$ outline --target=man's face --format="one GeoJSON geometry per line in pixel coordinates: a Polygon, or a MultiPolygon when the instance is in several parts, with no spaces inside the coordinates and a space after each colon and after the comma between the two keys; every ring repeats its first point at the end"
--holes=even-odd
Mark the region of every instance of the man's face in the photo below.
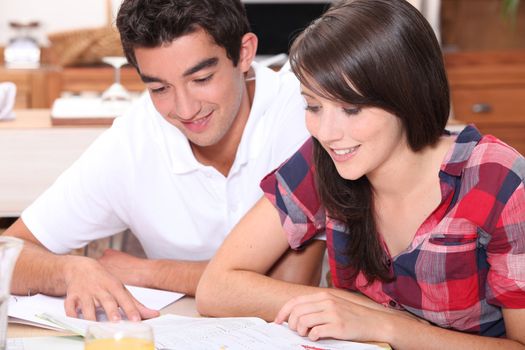
{"type": "Polygon", "coordinates": [[[241,115],[246,118],[249,113],[249,104],[242,100],[247,98],[245,92],[244,74],[249,68],[249,64],[241,60],[235,68],[232,61],[227,57],[225,49],[217,45],[212,38],[204,30],[200,29],[192,33],[175,39],[171,44],[153,48],[135,48],[135,55],[141,76],[149,91],[153,102],[159,113],[170,123],[179,129],[194,146],[205,147],[214,145],[221,141],[241,115]]]}

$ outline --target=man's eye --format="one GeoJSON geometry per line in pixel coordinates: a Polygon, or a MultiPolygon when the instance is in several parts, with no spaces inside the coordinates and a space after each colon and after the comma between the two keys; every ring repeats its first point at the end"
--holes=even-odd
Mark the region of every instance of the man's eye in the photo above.
{"type": "Polygon", "coordinates": [[[167,89],[167,87],[163,86],[164,87],[154,88],[150,88],[150,91],[154,94],[159,94],[165,92],[167,89]]]}
{"type": "Polygon", "coordinates": [[[211,80],[213,76],[213,74],[211,74],[203,78],[196,79],[194,80],[195,82],[200,84],[205,83],[211,80]]]}

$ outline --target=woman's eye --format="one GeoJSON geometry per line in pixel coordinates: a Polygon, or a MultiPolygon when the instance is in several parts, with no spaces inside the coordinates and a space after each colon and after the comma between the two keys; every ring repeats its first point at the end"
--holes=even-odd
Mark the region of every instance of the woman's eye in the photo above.
{"type": "Polygon", "coordinates": [[[346,107],[348,108],[343,108],[344,113],[348,115],[354,115],[358,114],[361,110],[361,108],[359,107],[346,107]]]}
{"type": "Polygon", "coordinates": [[[320,106],[312,105],[306,105],[305,108],[305,110],[311,112],[315,113],[319,111],[321,107],[320,106]]]}

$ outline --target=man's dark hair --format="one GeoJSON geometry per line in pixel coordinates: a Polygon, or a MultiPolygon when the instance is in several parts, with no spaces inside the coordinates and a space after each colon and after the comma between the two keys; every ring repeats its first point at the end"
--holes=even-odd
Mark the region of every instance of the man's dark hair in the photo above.
{"type": "Polygon", "coordinates": [[[116,21],[125,55],[130,63],[138,69],[134,51],[136,47],[153,48],[170,43],[177,38],[194,32],[201,28],[211,36],[217,45],[223,47],[235,66],[238,62],[240,53],[242,36],[251,30],[250,29],[244,6],[239,0],[125,0],[120,7],[116,21]]]}

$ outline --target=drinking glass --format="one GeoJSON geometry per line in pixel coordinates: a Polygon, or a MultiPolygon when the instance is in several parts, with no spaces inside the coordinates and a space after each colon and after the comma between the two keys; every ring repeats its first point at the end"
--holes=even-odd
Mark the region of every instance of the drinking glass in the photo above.
{"type": "Polygon", "coordinates": [[[4,236],[0,236],[0,350],[4,350],[6,347],[7,321],[7,308],[9,303],[11,279],[15,264],[23,245],[23,241],[14,237],[4,236]]]}
{"type": "Polygon", "coordinates": [[[101,58],[103,62],[110,65],[114,67],[114,82],[108,89],[103,92],[102,97],[102,101],[125,101],[127,102],[131,100],[131,96],[125,87],[121,83],[120,75],[122,66],[128,63],[126,57],[116,56],[109,56],[101,58]]]}
{"type": "Polygon", "coordinates": [[[86,333],[84,350],[154,350],[153,332],[151,327],[145,323],[125,321],[117,322],[101,322],[89,325],[86,333]]]}

